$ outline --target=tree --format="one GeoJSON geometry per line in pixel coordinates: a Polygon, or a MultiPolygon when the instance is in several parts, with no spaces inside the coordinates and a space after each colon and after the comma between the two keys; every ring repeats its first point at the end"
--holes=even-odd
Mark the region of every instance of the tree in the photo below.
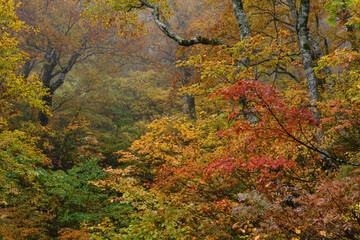
{"type": "Polygon", "coordinates": [[[8,117],[9,111],[14,113],[15,103],[23,103],[30,104],[30,106],[41,109],[46,112],[39,98],[45,94],[41,89],[41,84],[33,78],[24,81],[22,76],[16,75],[20,67],[20,63],[26,58],[25,54],[19,50],[18,46],[19,42],[17,38],[15,38],[13,34],[27,27],[19,20],[15,13],[16,7],[14,1],[2,1],[1,8],[1,13],[2,19],[0,32],[1,30],[1,60],[0,64],[1,68],[0,74],[1,80],[1,113],[3,118],[7,119],[8,117]]]}
{"type": "MultiPolygon", "coordinates": [[[[53,98],[55,93],[63,84],[68,74],[73,68],[77,64],[97,54],[107,54],[112,51],[109,42],[111,39],[112,34],[109,30],[105,34],[103,26],[99,24],[93,26],[89,21],[80,19],[83,11],[81,4],[71,1],[50,1],[40,0],[38,1],[23,1],[17,11],[19,17],[35,30],[22,35],[23,39],[22,45],[24,49],[29,52],[30,57],[24,65],[22,74],[25,78],[35,71],[40,68],[40,78],[44,87],[49,93],[41,99],[49,106],[52,106],[53,98]],[[103,45],[106,41],[109,45],[103,45]]],[[[39,121],[44,126],[48,124],[48,115],[42,111],[39,114],[39,121]]]]}

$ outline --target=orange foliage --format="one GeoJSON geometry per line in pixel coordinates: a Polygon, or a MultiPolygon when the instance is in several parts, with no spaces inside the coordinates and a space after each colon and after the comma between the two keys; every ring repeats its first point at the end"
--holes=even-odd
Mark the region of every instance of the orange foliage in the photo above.
{"type": "Polygon", "coordinates": [[[64,228],[60,230],[59,233],[60,234],[58,239],[61,240],[86,240],[90,239],[90,235],[91,236],[89,233],[79,230],[77,230],[69,228],[64,228]]]}

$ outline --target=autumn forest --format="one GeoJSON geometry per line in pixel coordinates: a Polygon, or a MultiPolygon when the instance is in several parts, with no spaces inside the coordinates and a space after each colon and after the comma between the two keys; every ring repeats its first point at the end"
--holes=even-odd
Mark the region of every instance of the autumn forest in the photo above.
{"type": "Polygon", "coordinates": [[[0,240],[83,240],[118,239],[149,240],[166,239],[181,240],[266,239],[313,240],[360,239],[360,0],[56,0],[0,0],[0,240]]]}

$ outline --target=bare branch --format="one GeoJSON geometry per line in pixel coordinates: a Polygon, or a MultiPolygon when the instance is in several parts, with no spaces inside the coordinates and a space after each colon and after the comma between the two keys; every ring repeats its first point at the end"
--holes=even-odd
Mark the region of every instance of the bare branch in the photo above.
{"type": "Polygon", "coordinates": [[[218,39],[207,38],[200,36],[189,39],[184,39],[182,38],[178,35],[172,32],[160,18],[159,7],[153,4],[151,4],[145,0],[139,0],[143,5],[147,7],[152,9],[152,15],[155,22],[155,23],[158,27],[165,35],[174,40],[180,45],[183,46],[189,46],[198,44],[211,45],[222,45],[228,47],[229,47],[229,45],[223,41],[218,39]]]}
{"type": "Polygon", "coordinates": [[[132,11],[134,9],[140,9],[145,6],[143,3],[137,6],[133,5],[130,5],[128,10],[126,11],[128,12],[132,11]]]}

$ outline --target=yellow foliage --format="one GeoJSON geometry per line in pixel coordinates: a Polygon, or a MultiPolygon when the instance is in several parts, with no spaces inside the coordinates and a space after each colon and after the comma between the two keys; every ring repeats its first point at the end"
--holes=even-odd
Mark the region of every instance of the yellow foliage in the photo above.
{"type": "Polygon", "coordinates": [[[15,11],[16,6],[13,0],[0,0],[0,69],[0,74],[1,84],[0,91],[1,95],[0,100],[0,110],[2,113],[5,109],[9,109],[14,103],[26,103],[43,111],[47,111],[39,97],[47,94],[42,88],[42,84],[34,78],[25,80],[20,76],[17,73],[24,58],[26,55],[17,48],[19,41],[11,35],[16,32],[27,27],[17,17],[15,11]]]}

